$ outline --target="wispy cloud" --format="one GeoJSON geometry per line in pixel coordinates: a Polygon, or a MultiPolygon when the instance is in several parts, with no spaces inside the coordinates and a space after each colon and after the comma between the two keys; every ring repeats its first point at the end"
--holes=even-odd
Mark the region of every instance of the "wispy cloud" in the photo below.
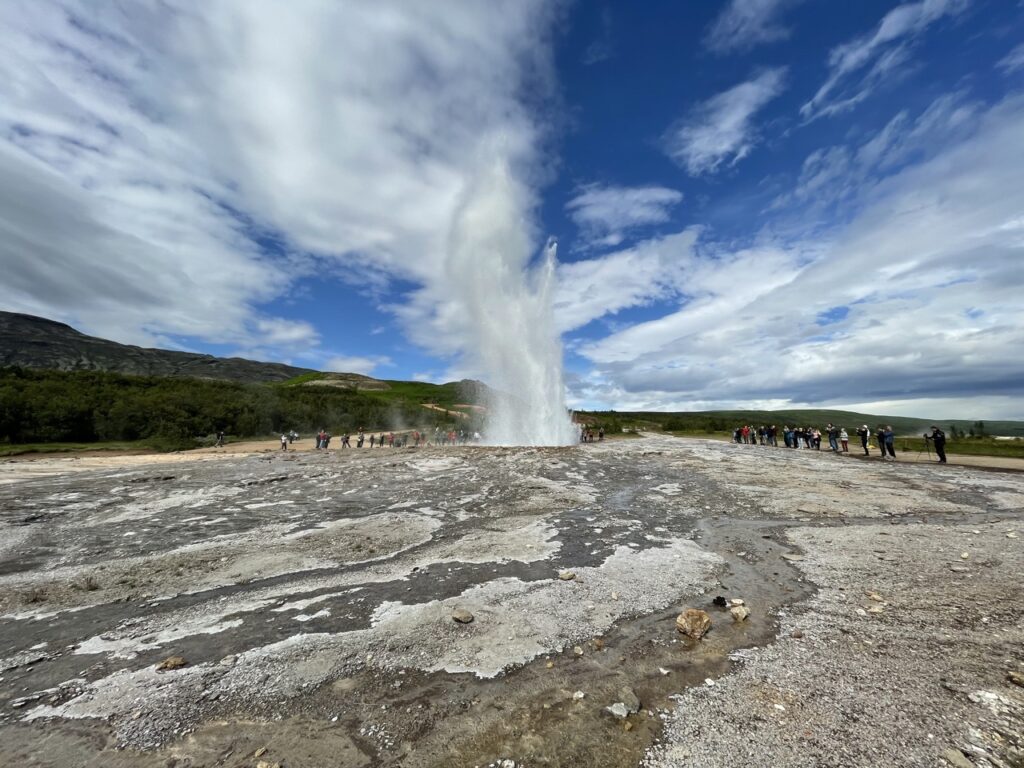
{"type": "Polygon", "coordinates": [[[760,44],[775,42],[786,39],[790,36],[790,30],[780,21],[782,13],[803,0],[731,0],[708,28],[705,38],[705,45],[711,50],[719,54],[748,50],[760,44]]]}
{"type": "Polygon", "coordinates": [[[997,63],[997,67],[1006,74],[1013,73],[1024,69],[1024,42],[1014,48],[1004,57],[997,63]]]}
{"type": "Polygon", "coordinates": [[[676,190],[659,186],[626,187],[594,184],[582,186],[577,194],[566,206],[570,216],[580,229],[585,241],[589,244],[613,246],[620,244],[628,232],[647,225],[663,223],[669,220],[671,209],[683,200],[683,195],[676,190]]]}
{"type": "Polygon", "coordinates": [[[957,15],[968,7],[968,0],[921,0],[901,5],[886,14],[872,33],[857,37],[833,49],[829,55],[829,76],[812,98],[801,107],[801,115],[807,119],[832,115],[848,110],[865,99],[882,83],[895,77],[910,60],[910,43],[931,25],[944,17],[957,15]]]}
{"type": "Polygon", "coordinates": [[[859,144],[847,152],[850,168],[866,162],[888,171],[862,174],[858,189],[849,194],[849,222],[821,230],[810,220],[804,226],[816,234],[762,242],[740,250],[705,239],[668,257],[682,273],[683,292],[673,311],[578,347],[595,366],[577,392],[578,399],[603,402],[613,407],[676,408],[764,403],[845,404],[875,402],[950,402],[963,397],[1020,408],[1024,370],[1024,309],[1018,299],[1024,283],[1020,265],[1024,255],[1024,191],[1017,180],[1024,174],[1024,99],[1013,98],[989,108],[966,104],[952,93],[913,120],[908,114],[891,123],[884,142],[859,144]]]}
{"type": "Polygon", "coordinates": [[[786,68],[776,68],[763,71],[751,79],[718,94],[691,110],[689,114],[670,129],[664,137],[664,147],[668,154],[692,176],[715,173],[723,166],[734,165],[752,152],[760,137],[753,118],[767,104],[784,90],[786,68]]]}

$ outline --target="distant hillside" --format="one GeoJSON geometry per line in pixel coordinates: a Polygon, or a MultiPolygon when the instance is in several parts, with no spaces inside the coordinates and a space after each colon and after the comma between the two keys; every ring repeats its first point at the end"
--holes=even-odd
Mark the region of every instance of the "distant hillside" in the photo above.
{"type": "Polygon", "coordinates": [[[85,335],[65,324],[42,318],[18,313],[0,312],[0,368],[9,367],[64,371],[95,371],[140,376],[211,379],[246,383],[257,382],[281,382],[312,371],[309,369],[237,358],[220,358],[208,355],[131,346],[85,335]]]}

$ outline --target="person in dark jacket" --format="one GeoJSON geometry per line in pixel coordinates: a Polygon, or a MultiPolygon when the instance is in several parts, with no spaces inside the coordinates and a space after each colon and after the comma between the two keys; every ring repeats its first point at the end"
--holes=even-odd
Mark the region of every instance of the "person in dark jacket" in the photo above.
{"type": "Polygon", "coordinates": [[[857,430],[857,433],[860,438],[862,447],[866,456],[869,455],[869,440],[871,436],[871,432],[867,425],[862,425],[862,427],[857,430]]]}
{"type": "Polygon", "coordinates": [[[937,426],[932,425],[932,434],[924,434],[926,440],[932,440],[939,463],[947,463],[944,445],[945,447],[946,438],[944,432],[937,426]]]}

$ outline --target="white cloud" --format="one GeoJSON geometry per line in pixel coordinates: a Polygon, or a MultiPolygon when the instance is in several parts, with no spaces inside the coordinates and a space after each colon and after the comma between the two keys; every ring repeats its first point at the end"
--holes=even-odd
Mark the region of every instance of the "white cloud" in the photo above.
{"type": "Polygon", "coordinates": [[[790,30],[781,23],[779,18],[784,11],[797,4],[801,0],[730,0],[709,27],[705,39],[705,45],[714,52],[719,53],[748,50],[759,44],[774,42],[786,39],[790,36],[790,30]]]}
{"type": "Polygon", "coordinates": [[[582,187],[566,207],[571,218],[581,230],[586,242],[613,246],[621,243],[628,231],[647,225],[663,223],[669,220],[670,210],[684,199],[681,192],[660,186],[625,187],[590,184],[582,187]]]}
{"type": "Polygon", "coordinates": [[[934,23],[946,16],[957,15],[968,6],[967,0],[921,0],[901,5],[890,11],[884,16],[873,33],[855,38],[833,49],[829,55],[829,76],[811,99],[801,107],[801,115],[808,119],[837,114],[851,108],[869,96],[880,84],[897,76],[910,59],[909,43],[934,23]]]}
{"type": "Polygon", "coordinates": [[[692,176],[715,173],[723,166],[734,165],[750,153],[760,138],[753,121],[754,115],[783,91],[786,68],[774,68],[762,72],[752,79],[718,94],[695,108],[683,119],[669,130],[664,138],[664,145],[668,154],[692,176]]]}
{"type": "Polygon", "coordinates": [[[378,367],[394,365],[388,356],[347,356],[341,355],[330,357],[325,361],[324,370],[340,373],[355,373],[365,375],[371,375],[378,367]]]}
{"type": "Polygon", "coordinates": [[[558,291],[555,298],[554,310],[557,327],[564,332],[579,328],[596,319],[630,308],[675,297],[681,289],[685,275],[685,265],[690,256],[699,231],[694,228],[668,237],[646,241],[634,247],[596,258],[560,264],[558,268],[558,291]]]}
{"type": "MultiPolygon", "coordinates": [[[[995,402],[1009,403],[1003,417],[1024,417],[1024,307],[1019,298],[1024,285],[1024,190],[1017,180],[1024,174],[1024,98],[1013,98],[988,109],[973,106],[966,120],[963,102],[954,95],[940,100],[915,121],[906,118],[889,133],[887,150],[872,147],[873,163],[893,163],[884,179],[869,173],[849,196],[849,222],[817,236],[766,243],[738,253],[701,243],[683,258],[683,298],[675,311],[581,346],[578,351],[594,363],[594,372],[576,396],[620,408],[785,403],[848,404],[905,401],[928,417],[969,416],[973,402],[984,412],[995,402]],[[935,411],[960,400],[958,414],[935,411]],[[902,148],[933,144],[928,155],[902,148]]],[[[855,166],[864,146],[849,148],[844,157],[855,166]]],[[[820,226],[809,218],[804,231],[816,231],[820,226]]]]}
{"type": "Polygon", "coordinates": [[[93,333],[137,343],[171,335],[297,354],[318,341],[315,330],[278,319],[272,303],[288,302],[297,279],[335,274],[376,287],[395,277],[428,286],[443,278],[447,241],[461,196],[480,170],[480,158],[499,157],[518,179],[531,180],[541,128],[519,98],[524,92],[541,101],[551,93],[549,35],[555,7],[537,0],[479,3],[454,0],[443,4],[236,0],[199,4],[178,0],[117,5],[76,0],[12,0],[0,6],[0,261],[0,306],[70,320],[93,333]],[[265,235],[284,243],[284,256],[269,253],[260,245],[265,235]]]}
{"type": "Polygon", "coordinates": [[[1004,57],[997,63],[997,67],[1007,74],[1013,73],[1024,69],[1024,43],[1020,43],[1014,48],[1004,57]]]}

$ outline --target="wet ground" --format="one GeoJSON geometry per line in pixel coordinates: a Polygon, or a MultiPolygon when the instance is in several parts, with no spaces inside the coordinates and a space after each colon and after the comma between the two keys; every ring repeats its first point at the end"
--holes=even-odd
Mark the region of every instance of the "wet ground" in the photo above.
{"type": "MultiPolygon", "coordinates": [[[[970,710],[950,702],[938,733],[892,765],[937,765],[962,729],[963,745],[978,742],[991,766],[1013,754],[1019,689],[1007,675],[1021,668],[1023,556],[1024,475],[948,467],[887,465],[810,452],[651,436],[566,449],[455,448],[310,452],[150,463],[16,480],[0,487],[0,758],[13,765],[80,766],[390,766],[473,766],[512,760],[519,766],[735,765],[744,727],[727,743],[713,735],[726,724],[772,722],[761,709],[768,699],[744,702],[752,687],[736,690],[717,723],[697,724],[693,700],[705,711],[745,673],[798,641],[808,676],[803,693],[813,699],[816,672],[845,675],[843,641],[860,621],[900,621],[893,594],[839,612],[819,627],[847,588],[863,597],[864,562],[878,582],[933,603],[937,627],[916,627],[918,648],[947,630],[942,612],[973,590],[972,601],[1017,608],[987,611],[959,641],[964,656],[984,650],[1002,658],[980,668],[986,691],[1006,699],[1002,745],[972,738],[970,710]],[[714,629],[698,643],[677,633],[674,618],[687,606],[708,610],[714,629]],[[717,596],[744,599],[752,615],[739,623],[711,601],[717,596]],[[604,709],[628,696],[627,687],[641,700],[641,711],[621,720],[604,709]],[[452,621],[458,608],[474,614],[468,625],[452,621]],[[184,661],[177,669],[158,669],[171,656],[184,661]]],[[[768,765],[868,764],[861,753],[808,746],[803,729],[793,742],[779,739],[768,765]]],[[[889,661],[913,650],[891,639],[889,661]]],[[[817,736],[841,741],[850,724],[817,736]]],[[[848,704],[853,708],[872,691],[852,690],[848,704]]]]}

